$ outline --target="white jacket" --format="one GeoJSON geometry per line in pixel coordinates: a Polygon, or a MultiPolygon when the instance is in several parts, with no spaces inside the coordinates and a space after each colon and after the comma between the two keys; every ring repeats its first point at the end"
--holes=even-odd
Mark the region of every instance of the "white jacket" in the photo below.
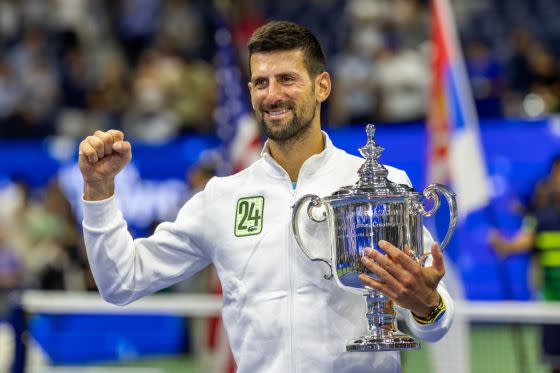
{"type": "MultiPolygon", "coordinates": [[[[291,229],[292,206],[302,195],[311,193],[326,197],[342,186],[353,184],[357,179],[357,170],[364,160],[336,148],[325,133],[325,151],[307,159],[301,169],[295,191],[288,175],[264,149],[262,158],[241,172],[227,177],[213,178],[202,192],[198,193],[182,207],[175,222],[162,223],[151,237],[133,240],[114,198],[93,202],[84,201],[83,229],[90,265],[101,294],[108,302],[123,305],[190,277],[210,263],[215,264],[223,289],[223,320],[239,372],[300,372],[304,373],[323,372],[400,372],[400,356],[398,352],[381,352],[361,353],[345,351],[346,342],[367,332],[364,297],[338,288],[334,280],[322,279],[328,268],[323,262],[311,262],[298,247],[291,229]]],[[[432,341],[441,338],[450,326],[453,315],[453,302],[441,285],[439,291],[447,305],[447,312],[437,323],[422,326],[413,320],[410,311],[401,310],[409,328],[417,337],[432,341]]],[[[390,180],[410,184],[408,177],[403,171],[388,167],[390,180]]]]}

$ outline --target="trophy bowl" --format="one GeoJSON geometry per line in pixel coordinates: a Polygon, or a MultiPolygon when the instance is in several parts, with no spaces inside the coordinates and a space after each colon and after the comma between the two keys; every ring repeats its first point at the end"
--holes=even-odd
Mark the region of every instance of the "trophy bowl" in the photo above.
{"type": "Polygon", "coordinates": [[[457,212],[455,194],[445,186],[438,184],[432,184],[425,188],[422,194],[407,185],[393,183],[387,179],[388,171],[377,160],[383,150],[374,140],[375,127],[369,123],[366,128],[368,142],[359,150],[366,160],[358,172],[360,179],[354,186],[344,186],[329,196],[321,197],[309,194],[300,198],[293,206],[292,228],[298,245],[311,260],[325,261],[331,267],[331,275],[325,275],[326,279],[334,279],[340,287],[348,291],[355,292],[365,295],[369,333],[352,339],[346,346],[346,351],[400,351],[420,348],[420,344],[414,338],[399,331],[396,326],[396,312],[392,301],[383,293],[363,284],[359,278],[360,274],[364,273],[375,279],[376,275],[363,266],[361,259],[366,248],[372,248],[384,254],[378,244],[380,240],[386,240],[402,250],[407,246],[409,255],[421,265],[425,265],[428,255],[423,248],[423,217],[433,215],[440,206],[440,194],[445,197],[449,206],[450,215],[449,228],[439,248],[443,251],[447,245],[455,228],[457,220],[457,212]],[[300,210],[306,206],[308,218],[314,222],[328,224],[330,247],[330,258],[316,257],[306,246],[302,240],[300,232],[300,210]],[[425,200],[434,200],[431,209],[426,210],[424,204],[425,200]]]}

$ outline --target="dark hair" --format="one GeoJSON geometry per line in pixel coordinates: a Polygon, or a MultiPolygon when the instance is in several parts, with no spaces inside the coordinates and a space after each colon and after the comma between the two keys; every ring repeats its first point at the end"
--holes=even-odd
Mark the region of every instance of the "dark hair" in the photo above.
{"type": "Polygon", "coordinates": [[[256,29],[248,43],[249,61],[253,53],[280,51],[287,51],[297,49],[303,50],[304,56],[304,62],[310,76],[315,76],[326,71],[326,61],[324,53],[319,42],[313,33],[306,27],[292,22],[284,21],[272,21],[256,29]]]}

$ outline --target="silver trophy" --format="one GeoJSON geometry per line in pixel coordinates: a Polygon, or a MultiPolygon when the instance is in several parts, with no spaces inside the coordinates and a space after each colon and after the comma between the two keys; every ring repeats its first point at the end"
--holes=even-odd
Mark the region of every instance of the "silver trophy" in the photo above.
{"type": "Polygon", "coordinates": [[[367,144],[358,150],[366,160],[359,170],[359,181],[353,186],[344,186],[329,196],[323,198],[309,194],[299,199],[293,207],[292,227],[297,241],[303,252],[312,260],[326,262],[331,268],[331,275],[325,275],[326,279],[334,278],[338,285],[346,290],[365,295],[367,307],[366,315],[369,327],[369,334],[355,338],[346,345],[347,351],[387,351],[417,349],[421,346],[415,339],[399,331],[396,326],[396,312],[392,301],[382,293],[363,284],[359,279],[359,274],[365,273],[375,279],[377,277],[360,262],[366,248],[373,248],[383,253],[377,242],[386,240],[402,250],[408,246],[413,259],[423,266],[429,254],[423,248],[423,216],[433,216],[440,204],[440,193],[446,198],[450,212],[450,220],[448,230],[440,247],[443,252],[449,241],[457,223],[457,210],[454,192],[439,184],[431,184],[420,194],[410,187],[392,182],[387,179],[388,170],[377,160],[384,149],[376,144],[374,140],[375,127],[371,123],[366,126],[367,144]],[[330,258],[317,257],[303,242],[298,219],[301,208],[306,206],[308,218],[317,223],[327,222],[330,239],[330,258]],[[433,200],[433,205],[428,211],[424,205],[425,200],[433,200]]]}

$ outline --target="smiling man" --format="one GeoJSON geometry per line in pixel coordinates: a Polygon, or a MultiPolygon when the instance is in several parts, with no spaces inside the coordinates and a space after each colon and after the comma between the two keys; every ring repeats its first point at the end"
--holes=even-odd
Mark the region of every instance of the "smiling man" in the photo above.
{"type": "MultiPolygon", "coordinates": [[[[357,180],[357,171],[364,160],[337,149],[321,129],[320,107],[330,94],[331,82],[322,50],[316,38],[307,28],[293,23],[275,21],[265,25],[255,32],[248,45],[251,74],[249,85],[253,109],[268,139],[259,160],[246,169],[232,176],[212,178],[204,189],[185,204],[174,222],[162,223],[151,237],[132,240],[114,196],[114,176],[131,160],[131,147],[120,131],[97,132],[80,143],[79,163],[84,179],[84,235],[91,267],[102,296],[109,302],[124,305],[189,277],[212,262],[215,266],[223,288],[223,320],[239,372],[400,372],[399,352],[357,353],[345,352],[345,345],[353,336],[365,333],[364,302],[361,296],[344,291],[333,282],[322,279],[324,268],[318,263],[311,263],[299,249],[291,230],[291,206],[304,194],[326,195],[357,180]]],[[[363,262],[380,280],[362,279],[366,284],[383,291],[406,310],[401,310],[410,329],[418,337],[432,341],[441,338],[451,325],[454,304],[440,282],[445,270],[438,245],[432,244],[433,267],[422,268],[389,243],[382,243],[387,257],[378,257],[373,250],[363,262]],[[436,309],[439,317],[432,317],[436,309]]],[[[410,184],[407,174],[386,165],[391,182],[410,184]]],[[[317,234],[315,238],[328,248],[328,236],[317,234]]]]}

